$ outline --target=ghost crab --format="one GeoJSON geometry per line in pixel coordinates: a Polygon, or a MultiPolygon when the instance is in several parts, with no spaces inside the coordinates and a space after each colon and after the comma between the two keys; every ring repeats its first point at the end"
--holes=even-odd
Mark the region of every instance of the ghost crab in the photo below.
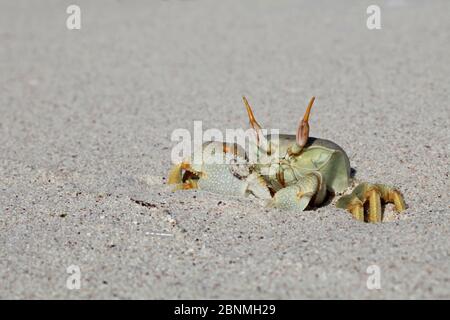
{"type": "MultiPolygon", "coordinates": [[[[189,159],[173,166],[169,173],[168,183],[176,185],[176,190],[196,188],[220,194],[240,196],[252,194],[258,198],[266,199],[271,206],[302,211],[307,208],[322,205],[328,194],[340,194],[349,188],[351,181],[349,158],[343,149],[332,141],[310,137],[308,120],[315,97],[311,99],[304,115],[300,120],[297,131],[295,135],[282,134],[276,137],[262,134],[262,128],[257,122],[247,99],[243,97],[251,127],[256,137],[252,151],[246,153],[238,143],[216,142],[208,142],[202,145],[202,163],[191,163],[189,159]],[[253,156],[260,160],[264,157],[266,161],[249,162],[249,156],[253,156]],[[210,161],[215,157],[219,157],[223,162],[210,161]]],[[[351,193],[343,196],[336,203],[336,207],[348,210],[358,221],[373,222],[381,222],[383,218],[382,209],[382,202],[393,203],[397,212],[405,211],[405,204],[402,195],[397,189],[381,184],[360,183],[351,193]]]]}

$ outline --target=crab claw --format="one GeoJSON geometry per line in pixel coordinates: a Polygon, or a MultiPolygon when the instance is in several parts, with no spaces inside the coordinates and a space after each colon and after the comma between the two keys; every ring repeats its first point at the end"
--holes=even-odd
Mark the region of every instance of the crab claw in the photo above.
{"type": "Polygon", "coordinates": [[[318,204],[322,202],[326,195],[326,187],[323,181],[323,177],[318,173],[310,173],[300,178],[295,184],[294,184],[281,189],[275,193],[272,204],[273,206],[294,210],[298,210],[303,211],[310,203],[312,200],[312,204],[318,204]]]}

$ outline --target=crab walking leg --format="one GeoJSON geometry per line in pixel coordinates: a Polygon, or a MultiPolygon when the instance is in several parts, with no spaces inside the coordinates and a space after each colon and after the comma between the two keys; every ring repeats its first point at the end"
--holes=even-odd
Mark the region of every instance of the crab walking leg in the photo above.
{"type": "Polygon", "coordinates": [[[230,166],[221,164],[210,164],[208,165],[203,165],[202,172],[202,177],[198,180],[197,185],[198,189],[200,189],[215,193],[236,196],[242,196],[250,193],[261,199],[271,199],[270,192],[263,178],[256,172],[251,173],[247,176],[237,176],[230,170],[230,166]]]}
{"type": "Polygon", "coordinates": [[[360,221],[364,221],[364,205],[367,201],[369,205],[367,216],[367,222],[381,222],[382,217],[381,210],[381,192],[377,186],[366,183],[361,183],[355,188],[351,194],[341,197],[336,204],[337,208],[342,208],[350,211],[355,218],[360,221]]]}
{"type": "Polygon", "coordinates": [[[351,210],[351,214],[352,212],[353,217],[359,221],[364,221],[364,207],[362,203],[361,204],[354,206],[351,210]]]}
{"type": "Polygon", "coordinates": [[[307,207],[311,200],[316,194],[323,193],[322,191],[325,191],[324,186],[321,187],[320,178],[313,174],[308,174],[298,181],[293,185],[284,188],[275,193],[273,200],[273,204],[274,206],[282,208],[299,210],[303,211],[307,207]]]}
{"type": "Polygon", "coordinates": [[[393,203],[397,212],[401,212],[405,210],[406,209],[406,205],[402,196],[400,192],[397,190],[388,186],[380,184],[376,184],[377,188],[381,191],[382,198],[384,201],[389,203],[393,203]]]}
{"type": "Polygon", "coordinates": [[[394,203],[395,207],[398,212],[402,212],[402,211],[406,210],[406,205],[402,196],[399,191],[394,190],[392,196],[392,200],[394,203]]]}
{"type": "Polygon", "coordinates": [[[364,204],[361,200],[357,198],[352,198],[354,199],[350,199],[351,203],[348,203],[350,204],[346,206],[350,212],[356,220],[364,222],[364,204]]]}

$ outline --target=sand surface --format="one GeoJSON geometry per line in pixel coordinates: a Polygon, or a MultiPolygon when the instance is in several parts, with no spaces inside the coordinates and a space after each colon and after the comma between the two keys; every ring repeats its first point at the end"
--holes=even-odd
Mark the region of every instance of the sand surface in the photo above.
{"type": "Polygon", "coordinates": [[[65,25],[69,1],[0,1],[0,298],[275,298],[371,298],[450,298],[450,203],[449,172],[450,118],[450,1],[377,1],[381,8],[382,29],[369,31],[366,26],[366,7],[374,1],[170,1],[76,1],[82,11],[82,30],[68,30],[65,25]],[[404,193],[409,209],[395,222],[371,225],[354,221],[347,212],[330,205],[300,213],[266,208],[257,200],[221,196],[199,191],[171,193],[164,180],[170,164],[172,130],[179,128],[193,129],[193,120],[203,120],[203,128],[240,128],[248,125],[241,97],[244,93],[250,99],[260,124],[292,134],[311,95],[317,97],[310,123],[312,135],[335,141],[347,151],[358,180],[389,183],[398,187],[404,193]],[[81,289],[67,289],[67,268],[73,264],[80,268],[81,289]],[[380,267],[381,290],[367,289],[368,266],[380,267]],[[130,199],[146,201],[145,207],[130,199]]]}

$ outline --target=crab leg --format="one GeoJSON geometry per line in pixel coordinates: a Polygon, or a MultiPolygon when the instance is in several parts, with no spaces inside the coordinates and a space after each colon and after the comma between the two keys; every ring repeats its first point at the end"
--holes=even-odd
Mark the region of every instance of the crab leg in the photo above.
{"type": "Polygon", "coordinates": [[[369,202],[368,222],[376,223],[377,222],[381,222],[381,203],[380,194],[377,189],[372,189],[367,192],[366,198],[369,202]]]}
{"type": "Polygon", "coordinates": [[[364,203],[360,200],[357,198],[353,198],[351,201],[346,207],[350,212],[356,220],[364,222],[364,203]]]}
{"type": "Polygon", "coordinates": [[[406,206],[402,196],[398,190],[381,184],[375,184],[361,183],[355,188],[351,194],[341,197],[336,204],[337,208],[342,208],[350,211],[357,220],[364,221],[364,204],[368,201],[368,210],[365,221],[374,223],[382,221],[381,200],[387,203],[394,203],[397,212],[401,212],[405,210],[406,206]]]}
{"type": "Polygon", "coordinates": [[[393,203],[397,212],[401,212],[405,210],[406,209],[406,205],[402,196],[400,192],[399,191],[387,186],[381,184],[377,184],[379,185],[376,185],[379,189],[382,195],[383,200],[389,203],[393,203]]]}

